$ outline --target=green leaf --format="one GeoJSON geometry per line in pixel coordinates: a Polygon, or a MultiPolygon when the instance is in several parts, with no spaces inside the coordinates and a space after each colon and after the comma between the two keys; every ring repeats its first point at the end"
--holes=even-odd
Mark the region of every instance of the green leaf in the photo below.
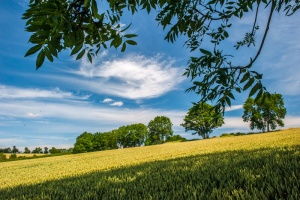
{"type": "Polygon", "coordinates": [[[82,57],[85,53],[85,49],[84,49],[77,55],[76,60],[77,60],[81,58],[82,58],[82,57]]]}
{"type": "Polygon", "coordinates": [[[224,35],[227,39],[229,36],[228,32],[224,31],[224,35]]]}
{"type": "Polygon", "coordinates": [[[43,50],[41,50],[37,57],[36,64],[36,71],[39,67],[40,68],[44,61],[45,57],[45,51],[43,50]]]}
{"type": "Polygon", "coordinates": [[[206,55],[211,56],[213,54],[211,52],[204,49],[200,48],[200,52],[206,55]]]}
{"type": "Polygon", "coordinates": [[[225,100],[228,106],[231,107],[231,101],[229,97],[226,97],[225,100]]]}
{"type": "Polygon", "coordinates": [[[96,0],[92,0],[92,8],[91,6],[92,10],[92,13],[95,18],[96,18],[98,13],[98,9],[96,0]]]}
{"type": "Polygon", "coordinates": [[[251,90],[249,94],[249,97],[253,96],[258,90],[259,89],[261,88],[261,84],[259,83],[257,83],[251,90]]]}
{"type": "Polygon", "coordinates": [[[35,53],[41,49],[43,45],[39,44],[40,45],[36,45],[30,48],[26,53],[24,57],[26,57],[35,53]]]}
{"type": "Polygon", "coordinates": [[[71,53],[71,56],[75,54],[81,50],[83,46],[83,43],[80,43],[74,47],[71,53]]]}
{"type": "Polygon", "coordinates": [[[257,95],[254,101],[257,102],[262,96],[263,92],[262,88],[257,95]]]}
{"type": "Polygon", "coordinates": [[[87,53],[87,56],[90,62],[91,64],[92,62],[92,57],[90,53],[87,53]]]}
{"type": "Polygon", "coordinates": [[[230,98],[235,100],[235,98],[232,93],[229,93],[228,95],[230,98]]]}
{"type": "Polygon", "coordinates": [[[247,74],[246,72],[240,82],[241,83],[245,82],[250,76],[249,72],[247,72],[247,74]]]}
{"type": "Polygon", "coordinates": [[[121,52],[124,52],[126,49],[126,43],[124,42],[122,46],[121,52]]]}
{"type": "Polygon", "coordinates": [[[248,89],[253,83],[254,82],[254,78],[253,78],[249,79],[249,80],[246,85],[245,85],[243,89],[244,91],[248,89]]]}
{"type": "Polygon", "coordinates": [[[241,93],[241,89],[237,87],[234,89],[239,93],[241,93]]]}
{"type": "Polygon", "coordinates": [[[137,42],[136,42],[132,40],[128,40],[125,42],[131,45],[137,45],[137,42]]]}
{"type": "Polygon", "coordinates": [[[123,36],[126,38],[132,38],[138,36],[135,34],[127,34],[123,36]]]}
{"type": "Polygon", "coordinates": [[[45,54],[47,58],[50,62],[53,62],[53,56],[51,54],[50,50],[46,48],[45,50],[45,54]]]}
{"type": "Polygon", "coordinates": [[[123,32],[124,32],[132,25],[130,24],[122,30],[120,31],[123,32]]]}
{"type": "Polygon", "coordinates": [[[84,3],[83,7],[87,8],[90,4],[90,0],[85,0],[84,3]]]}

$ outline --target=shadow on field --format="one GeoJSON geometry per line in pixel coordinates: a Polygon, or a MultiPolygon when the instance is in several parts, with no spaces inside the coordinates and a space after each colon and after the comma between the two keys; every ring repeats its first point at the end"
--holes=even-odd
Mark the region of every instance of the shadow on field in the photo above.
{"type": "Polygon", "coordinates": [[[20,186],[10,189],[0,190],[0,199],[101,199],[200,199],[291,199],[300,199],[300,145],[288,148],[273,148],[245,151],[234,151],[201,155],[146,163],[135,166],[124,167],[107,171],[101,171],[69,178],[41,183],[29,186],[20,186]]]}

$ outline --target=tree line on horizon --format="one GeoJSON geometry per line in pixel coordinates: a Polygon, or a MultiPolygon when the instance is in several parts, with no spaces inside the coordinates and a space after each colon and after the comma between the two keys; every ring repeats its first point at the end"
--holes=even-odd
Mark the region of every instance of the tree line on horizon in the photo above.
{"type": "Polygon", "coordinates": [[[163,116],[157,116],[149,122],[147,126],[141,123],[134,124],[123,126],[108,132],[97,132],[93,134],[88,132],[85,132],[78,136],[74,145],[73,153],[79,153],[97,151],[124,148],[144,146],[160,144],[167,142],[177,140],[183,141],[187,140],[179,135],[173,135],[172,123],[169,117],[163,116]]]}
{"type": "MultiPolygon", "coordinates": [[[[97,132],[93,134],[88,132],[83,133],[77,137],[73,148],[67,149],[57,149],[53,147],[50,149],[44,146],[44,152],[42,148],[38,147],[31,151],[26,146],[23,153],[43,154],[58,154],[79,153],[131,147],[154,145],[172,141],[186,141],[186,138],[179,135],[173,135],[172,124],[170,118],[163,116],[158,116],[149,122],[147,126],[141,123],[122,126],[109,132],[97,132]]],[[[277,129],[277,125],[283,127],[284,125],[283,119],[286,114],[282,94],[263,95],[259,100],[255,101],[251,98],[247,98],[243,106],[244,112],[242,117],[244,122],[250,122],[250,130],[257,129],[263,132],[277,129]]],[[[208,139],[213,129],[220,127],[224,124],[224,117],[220,113],[215,112],[212,105],[205,103],[194,103],[188,112],[184,119],[184,123],[180,124],[185,128],[185,131],[195,131],[191,134],[202,136],[203,139],[208,139]]],[[[22,153],[14,145],[13,148],[0,148],[0,153],[13,153],[11,154],[22,153]]]]}

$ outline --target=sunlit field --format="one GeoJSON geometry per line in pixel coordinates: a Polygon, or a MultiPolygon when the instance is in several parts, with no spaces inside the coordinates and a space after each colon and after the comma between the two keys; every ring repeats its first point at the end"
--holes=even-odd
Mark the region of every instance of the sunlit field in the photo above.
{"type": "Polygon", "coordinates": [[[275,132],[242,136],[229,137],[178,143],[168,143],[161,145],[122,149],[80,154],[7,162],[0,163],[0,199],[209,199],[300,199],[300,129],[289,129],[275,132]]]}

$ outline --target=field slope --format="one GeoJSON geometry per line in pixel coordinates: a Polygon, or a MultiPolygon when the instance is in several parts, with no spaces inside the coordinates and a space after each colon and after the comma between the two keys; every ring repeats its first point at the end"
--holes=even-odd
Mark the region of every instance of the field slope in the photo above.
{"type": "Polygon", "coordinates": [[[180,143],[169,143],[161,145],[114,150],[81,154],[0,163],[0,197],[4,199],[233,199],[300,199],[300,129],[290,129],[282,131],[260,134],[222,138],[180,143]]]}

